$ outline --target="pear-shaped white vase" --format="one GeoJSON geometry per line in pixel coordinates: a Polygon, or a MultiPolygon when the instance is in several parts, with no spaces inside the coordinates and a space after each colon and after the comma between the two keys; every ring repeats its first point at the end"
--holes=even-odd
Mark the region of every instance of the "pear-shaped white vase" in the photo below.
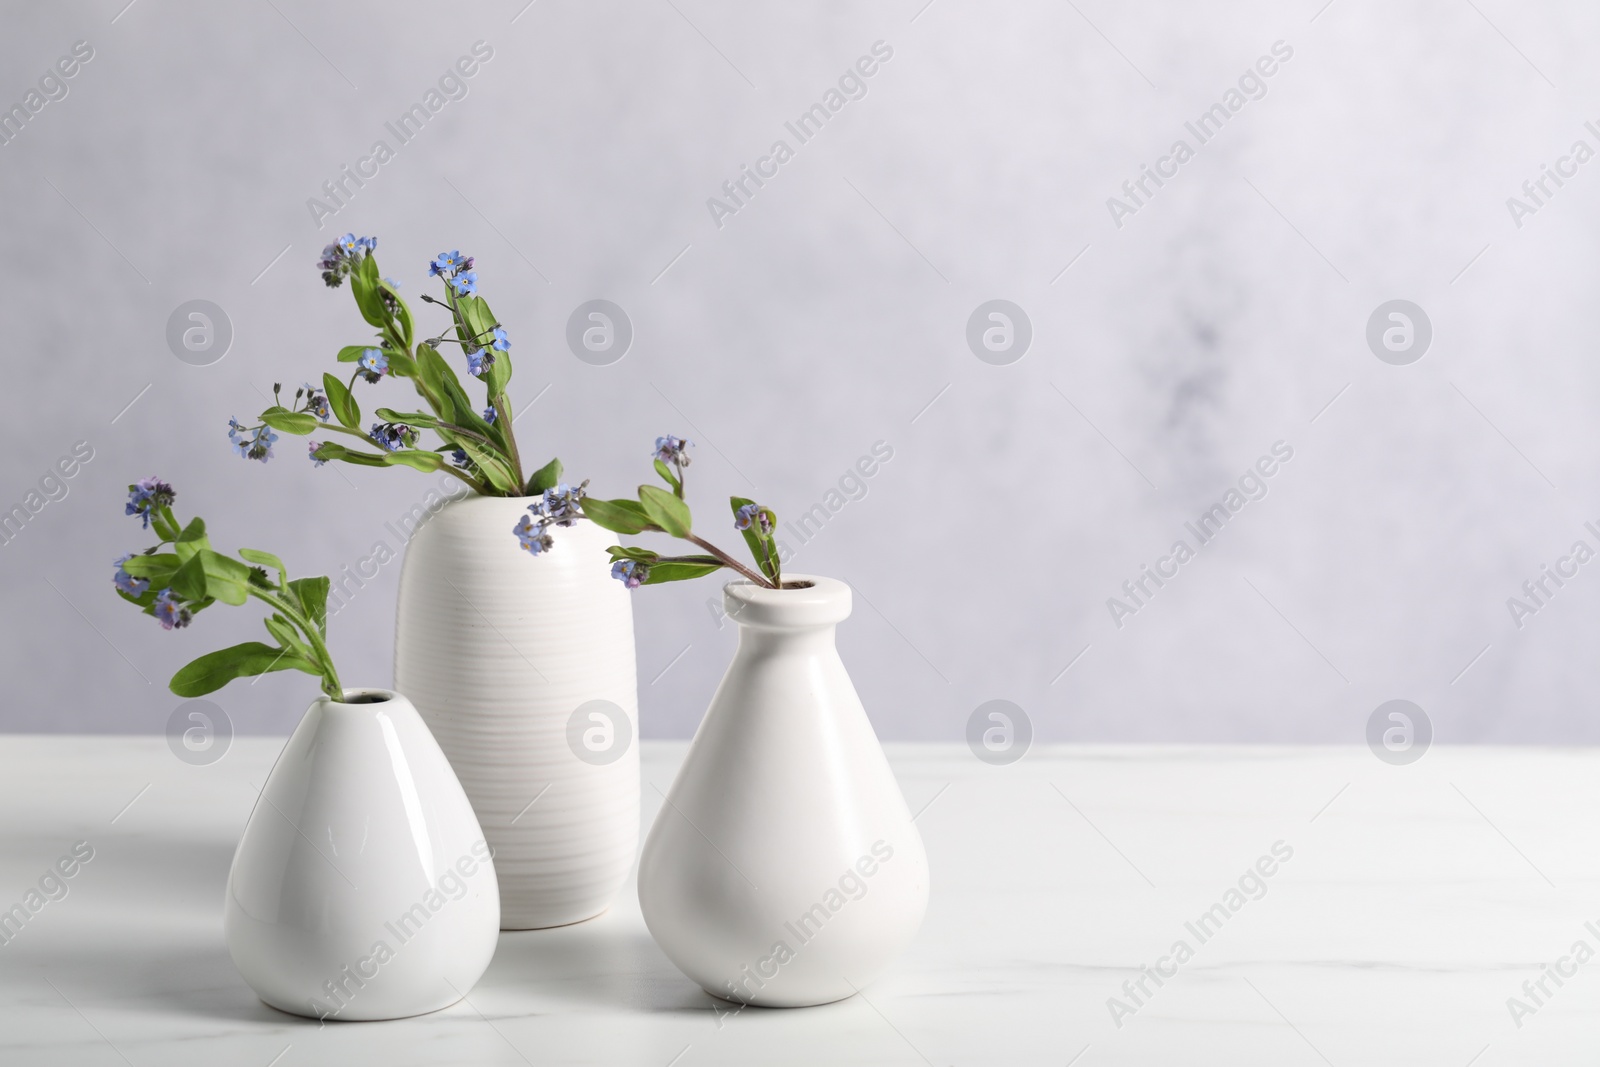
{"type": "Polygon", "coordinates": [[[922,920],[930,891],[926,855],[905,801],[834,645],[835,625],[850,615],[851,590],[838,580],[796,575],[779,591],[733,581],[724,588],[727,615],[739,624],[738,648],[646,841],[637,874],[641,907],[652,936],[675,965],[714,996],[764,1006],[804,1006],[844,999],[865,986],[909,944],[922,920]]]}
{"type": "Polygon", "coordinates": [[[323,697],[313,702],[271,771],[245,829],[230,870],[224,920],[225,938],[237,969],[263,1002],[288,1013],[341,1020],[392,1019],[434,1011],[456,1002],[476,984],[494,954],[500,924],[495,866],[476,818],[443,753],[408,700],[385,689],[351,689],[341,703],[323,697]]]}
{"type": "Polygon", "coordinates": [[[639,834],[639,763],[635,661],[630,600],[626,588],[609,577],[608,547],[616,538],[588,522],[548,529],[555,545],[535,558],[521,548],[512,530],[533,500],[472,496],[449,503],[419,528],[407,546],[399,587],[395,674],[396,688],[414,701],[464,786],[492,848],[500,877],[502,928],[525,929],[564,925],[593,917],[608,908],[633,866],[639,834]]]}

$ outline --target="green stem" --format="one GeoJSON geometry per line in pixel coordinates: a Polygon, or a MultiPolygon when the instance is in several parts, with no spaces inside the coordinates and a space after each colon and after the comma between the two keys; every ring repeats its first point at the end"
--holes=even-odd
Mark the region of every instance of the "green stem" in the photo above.
{"type": "Polygon", "coordinates": [[[498,414],[498,420],[509,451],[509,456],[520,492],[525,492],[526,483],[520,458],[511,423],[512,417],[505,397],[502,392],[491,401],[498,414]]]}
{"type": "Polygon", "coordinates": [[[751,570],[734,558],[712,544],[699,537],[691,532],[686,539],[704,549],[710,554],[714,556],[726,566],[734,570],[759,586],[770,588],[779,588],[773,582],[751,570]]]}
{"type": "Polygon", "coordinates": [[[306,639],[319,661],[323,676],[323,692],[336,701],[343,701],[343,690],[329,651],[317,627],[283,599],[252,586],[248,590],[251,595],[266,603],[291,621],[306,639]]]}

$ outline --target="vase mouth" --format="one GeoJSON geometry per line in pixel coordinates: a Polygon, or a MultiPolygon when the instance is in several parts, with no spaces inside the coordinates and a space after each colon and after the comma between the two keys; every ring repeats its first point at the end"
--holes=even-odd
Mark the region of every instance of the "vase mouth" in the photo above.
{"type": "Polygon", "coordinates": [[[723,589],[726,615],[742,626],[769,629],[799,629],[833,625],[850,616],[852,605],[852,588],[838,579],[795,573],[785,577],[781,588],[770,588],[742,579],[728,582],[723,589]]]}
{"type": "Polygon", "coordinates": [[[389,689],[363,687],[352,687],[343,689],[341,699],[336,701],[325,697],[332,704],[339,706],[369,705],[385,703],[399,699],[399,694],[389,689]]]}

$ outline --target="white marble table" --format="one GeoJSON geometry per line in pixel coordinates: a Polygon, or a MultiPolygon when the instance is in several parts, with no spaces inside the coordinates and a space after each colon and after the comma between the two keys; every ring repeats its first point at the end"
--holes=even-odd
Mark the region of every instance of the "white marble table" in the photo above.
{"type": "MultiPolygon", "coordinates": [[[[676,972],[648,938],[631,884],[608,915],[562,930],[503,935],[495,962],[465,1003],[412,1021],[318,1025],[264,1008],[235,975],[220,937],[222,893],[232,849],[280,739],[240,739],[218,764],[194,768],[172,757],[162,738],[0,738],[0,909],[16,903],[75,842],[87,841],[95,854],[0,952],[0,1065],[49,1065],[570,1064],[1063,1064],[1552,1065],[1592,1063],[1600,1051],[1600,959],[1560,964],[1571,973],[1516,1024],[1506,1002],[1581,942],[1600,950],[1600,854],[1591,846],[1600,791],[1600,753],[1583,750],[1436,747],[1415,765],[1393,768],[1354,748],[1038,747],[1018,764],[991,768],[960,748],[891,746],[892,759],[926,840],[933,870],[933,899],[920,939],[895,968],[858,998],[818,1009],[728,1011],[676,972]],[[1281,841],[1262,895],[1227,913],[1228,891],[1281,841]],[[1204,942],[1188,926],[1220,902],[1204,942]],[[1134,1010],[1115,1024],[1107,1000],[1115,995],[1134,1010]],[[1180,939],[1194,951],[1181,966],[1169,952],[1180,939]],[[1159,987],[1139,966],[1163,967],[1159,987]]],[[[645,819],[653,818],[683,746],[645,745],[645,819]]]]}

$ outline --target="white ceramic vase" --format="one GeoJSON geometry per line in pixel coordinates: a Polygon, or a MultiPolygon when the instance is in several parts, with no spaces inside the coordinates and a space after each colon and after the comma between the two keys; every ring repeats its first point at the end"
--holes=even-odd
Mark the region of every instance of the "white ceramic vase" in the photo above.
{"type": "Polygon", "coordinates": [[[268,776],[235,854],[229,876],[224,923],[226,944],[240,974],[264,1002],[287,1013],[340,1020],[393,1019],[434,1011],[460,1000],[481,977],[495,951],[500,922],[495,866],[469,803],[444,755],[408,699],[386,690],[352,688],[339,703],[324,696],[313,702],[268,776]]]}
{"type": "Polygon", "coordinates": [[[835,626],[851,613],[851,590],[834,579],[794,575],[785,583],[809,582],[808,587],[771,590],[740,580],[724,587],[727,614],[739,624],[738,647],[644,845],[638,876],[640,904],[651,934],[673,963],[710,993],[726,1000],[772,1007],[821,1004],[848,997],[874,979],[911,941],[922,920],[930,891],[926,855],[906,803],[835,647],[835,626]]]}
{"type": "Polygon", "coordinates": [[[555,545],[535,558],[521,548],[512,530],[532,500],[471,496],[451,502],[420,527],[407,547],[399,588],[395,684],[413,700],[456,771],[494,852],[501,890],[501,920],[503,929],[545,928],[581,921],[605,911],[626,879],[635,857],[639,828],[639,760],[632,614],[627,589],[609,576],[611,535],[588,522],[549,530],[555,545]]]}

